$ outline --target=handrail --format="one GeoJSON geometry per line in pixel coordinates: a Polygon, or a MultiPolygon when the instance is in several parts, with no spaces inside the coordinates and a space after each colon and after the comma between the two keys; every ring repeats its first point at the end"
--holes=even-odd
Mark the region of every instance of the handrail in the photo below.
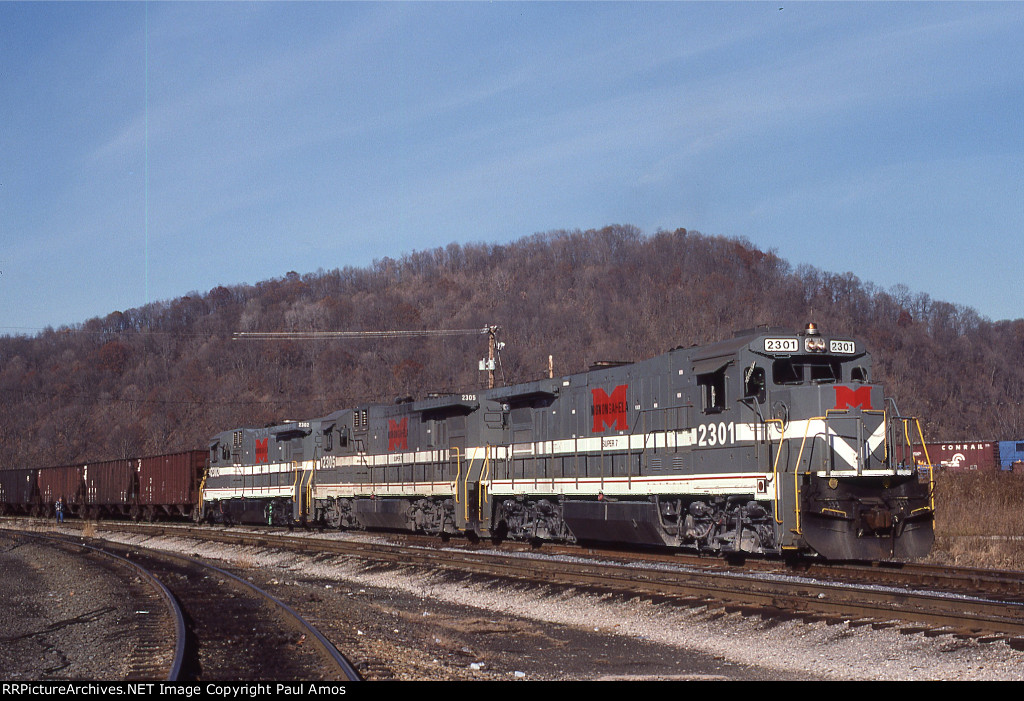
{"type": "Polygon", "coordinates": [[[203,472],[202,478],[198,487],[199,520],[202,520],[205,516],[205,504],[206,502],[204,497],[205,487],[205,483],[208,477],[210,466],[207,462],[206,468],[203,472]]]}
{"type": "Polygon", "coordinates": [[[801,447],[793,470],[794,484],[794,497],[795,527],[792,531],[797,535],[802,535],[800,519],[800,494],[798,477],[800,476],[799,467],[802,461],[802,456],[806,443],[811,422],[821,420],[827,425],[827,412],[825,416],[813,417],[806,421],[804,434],[801,441],[801,447]]]}
{"type": "MultiPolygon", "coordinates": [[[[882,414],[882,426],[888,426],[888,418],[886,410],[860,409],[862,414],[882,414]]],[[[887,464],[888,450],[888,430],[884,430],[883,435],[884,450],[883,453],[883,462],[887,464]]],[[[836,414],[838,413],[849,414],[849,409],[827,409],[824,419],[827,423],[830,414],[836,414]]],[[[861,446],[858,444],[858,452],[861,446]]],[[[865,424],[862,420],[861,425],[865,424]]]]}
{"type": "MultiPolygon", "coordinates": [[[[466,479],[463,485],[467,495],[469,494],[469,479],[473,472],[473,462],[471,457],[469,463],[466,469],[466,479]]],[[[463,516],[469,524],[469,498],[467,498],[463,506],[463,516]]],[[[489,455],[490,444],[488,442],[483,449],[483,462],[484,466],[488,465],[487,459],[489,455]]],[[[480,492],[478,489],[476,493],[477,503],[477,509],[479,509],[480,492]]],[[[459,490],[457,487],[456,491],[457,495],[459,490]]],[[[482,476],[482,467],[481,474],[482,476]]]]}
{"type": "Polygon", "coordinates": [[[469,520],[469,508],[468,489],[468,485],[472,471],[473,460],[471,457],[468,462],[465,479],[463,485],[465,491],[468,496],[463,505],[464,511],[464,518],[468,524],[469,520]]]}
{"type": "Polygon", "coordinates": [[[909,448],[911,453],[910,458],[913,464],[914,470],[917,471],[920,465],[913,455],[913,439],[911,438],[910,425],[911,421],[916,426],[918,438],[925,456],[925,463],[928,467],[929,481],[929,507],[933,512],[935,508],[935,486],[934,469],[923,434],[919,419],[915,417],[911,417],[895,416],[894,419],[898,420],[902,423],[905,441],[905,445],[909,448]]]}
{"type": "Polygon", "coordinates": [[[312,469],[310,472],[310,480],[304,484],[305,474],[306,470],[302,469],[298,461],[289,461],[294,475],[294,479],[292,487],[292,493],[293,505],[297,500],[300,507],[300,517],[308,513],[308,502],[303,502],[302,498],[304,485],[307,489],[307,498],[311,498],[312,469]]]}
{"type": "Polygon", "coordinates": [[[449,463],[451,459],[451,452],[454,451],[457,465],[457,472],[455,478],[455,500],[456,504],[460,503],[458,485],[461,474],[462,458],[462,453],[460,448],[456,446],[451,446],[449,449],[449,463]]]}
{"type": "MultiPolygon", "coordinates": [[[[775,497],[773,505],[774,519],[777,524],[782,524],[783,520],[779,518],[779,505],[780,499],[778,473],[778,463],[781,455],[783,442],[785,439],[785,422],[781,419],[770,419],[762,422],[766,425],[772,423],[778,423],[780,435],[779,442],[772,468],[772,481],[775,492],[775,497]]],[[[767,428],[764,436],[767,438],[767,428]]]]}
{"type": "MultiPolygon", "coordinates": [[[[800,474],[809,474],[810,471],[802,473],[799,470],[811,423],[819,420],[824,422],[827,430],[828,426],[828,410],[826,410],[826,414],[823,416],[814,417],[807,419],[799,453],[796,461],[794,465],[793,475],[794,481],[794,505],[795,527],[792,531],[797,535],[802,535],[800,517],[800,491],[798,478],[800,474]]],[[[820,433],[813,436],[824,435],[828,435],[820,433]]]]}
{"type": "Polygon", "coordinates": [[[485,447],[485,451],[484,464],[478,481],[479,485],[477,504],[479,519],[481,521],[489,520],[489,516],[485,519],[483,506],[484,504],[484,495],[487,489],[487,484],[486,480],[489,478],[490,470],[490,462],[491,446],[488,442],[485,447]]]}
{"type": "Polygon", "coordinates": [[[300,515],[305,516],[316,513],[313,502],[313,480],[315,473],[315,462],[313,467],[308,470],[308,478],[306,482],[306,501],[303,507],[304,507],[300,515]]]}
{"type": "MultiPolygon", "coordinates": [[[[919,421],[915,416],[914,421],[917,427],[918,433],[928,466],[929,476],[929,497],[930,507],[933,512],[935,508],[934,469],[933,465],[928,454],[927,447],[923,437],[923,433],[919,421]]],[[[915,460],[915,471],[917,467],[915,460]]]]}

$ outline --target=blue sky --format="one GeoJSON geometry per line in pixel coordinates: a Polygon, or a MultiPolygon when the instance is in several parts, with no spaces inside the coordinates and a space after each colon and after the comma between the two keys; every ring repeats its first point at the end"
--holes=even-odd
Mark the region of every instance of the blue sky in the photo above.
{"type": "Polygon", "coordinates": [[[885,289],[898,283],[996,319],[1024,317],[1021,253],[1024,217],[1024,3],[826,3],[782,2],[371,3],[365,2],[0,3],[0,333],[29,333],[215,287],[352,265],[459,242],[506,242],[538,232],[632,223],[647,232],[680,227],[746,239],[793,262],[856,275],[885,289]]]}

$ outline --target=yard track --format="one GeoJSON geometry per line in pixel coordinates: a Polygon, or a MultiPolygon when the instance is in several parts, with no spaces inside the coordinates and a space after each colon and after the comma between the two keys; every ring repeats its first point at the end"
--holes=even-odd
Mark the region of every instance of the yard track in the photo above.
{"type": "Polygon", "coordinates": [[[658,552],[637,553],[581,548],[507,546],[502,548],[465,542],[444,544],[435,539],[380,536],[365,537],[307,532],[291,534],[276,530],[106,523],[102,527],[152,536],[178,536],[247,547],[259,547],[356,559],[382,566],[425,569],[524,581],[565,588],[583,588],[676,601],[692,606],[715,606],[768,616],[793,617],[878,626],[897,626],[909,632],[947,633],[989,640],[1004,639],[1016,649],[1024,649],[1024,574],[1017,572],[927,566],[805,562],[795,564],[751,559],[739,566],[721,560],[658,552]]]}
{"type": "Polygon", "coordinates": [[[76,550],[80,553],[116,559],[135,576],[146,579],[161,595],[170,610],[176,610],[171,627],[147,628],[148,633],[139,643],[137,655],[128,679],[187,681],[199,679],[221,681],[356,681],[361,677],[329,640],[285,603],[238,576],[193,557],[98,539],[51,533],[44,536],[29,533],[18,537],[43,537],[55,547],[76,550]],[[165,649],[170,645],[166,641],[173,641],[173,656],[165,649]]]}

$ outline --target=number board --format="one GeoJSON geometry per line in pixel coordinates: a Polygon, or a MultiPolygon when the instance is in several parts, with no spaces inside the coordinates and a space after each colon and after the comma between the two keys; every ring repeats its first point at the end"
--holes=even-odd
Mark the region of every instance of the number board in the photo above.
{"type": "Polygon", "coordinates": [[[764,349],[766,352],[783,353],[788,353],[797,352],[799,348],[798,340],[794,338],[766,338],[764,341],[764,349]]]}

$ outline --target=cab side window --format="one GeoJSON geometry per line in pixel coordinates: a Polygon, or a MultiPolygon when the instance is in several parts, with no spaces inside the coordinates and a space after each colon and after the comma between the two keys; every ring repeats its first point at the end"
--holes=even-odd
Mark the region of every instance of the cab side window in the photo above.
{"type": "Polygon", "coordinates": [[[764,369],[758,366],[752,366],[744,372],[744,398],[754,399],[759,403],[763,403],[766,399],[766,374],[764,369]]]}
{"type": "Polygon", "coordinates": [[[726,391],[725,368],[715,372],[698,375],[697,382],[702,394],[704,414],[721,413],[726,407],[725,395],[726,391]]]}

